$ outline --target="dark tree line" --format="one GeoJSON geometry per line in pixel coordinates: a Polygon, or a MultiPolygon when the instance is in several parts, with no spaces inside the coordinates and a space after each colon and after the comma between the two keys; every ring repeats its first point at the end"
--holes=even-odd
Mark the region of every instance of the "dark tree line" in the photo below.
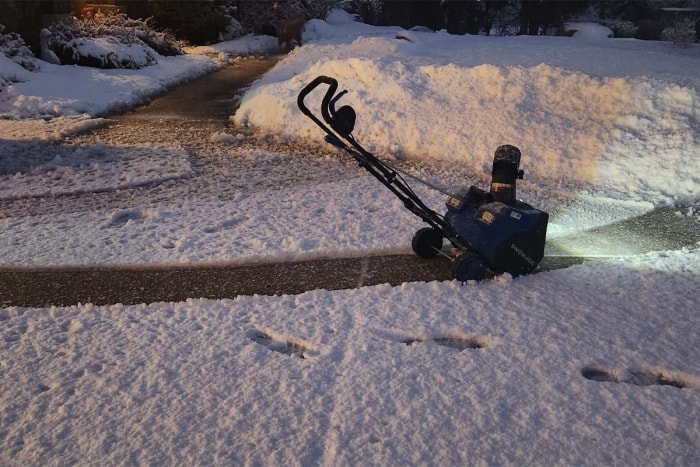
{"type": "Polygon", "coordinates": [[[550,28],[555,28],[569,17],[585,10],[591,1],[517,0],[419,0],[402,1],[386,0],[382,6],[381,23],[397,25],[408,28],[418,25],[427,27],[434,30],[444,29],[453,34],[489,34],[495,27],[513,34],[540,34],[550,28]]]}
{"type": "Polygon", "coordinates": [[[7,31],[20,33],[32,47],[36,48],[39,32],[47,15],[76,14],[84,4],[106,3],[114,5],[131,18],[151,19],[149,24],[161,30],[168,29],[179,39],[198,44],[217,42],[225,31],[230,30],[232,20],[236,21],[242,33],[274,33],[275,22],[300,18],[324,18],[332,8],[341,7],[361,17],[366,23],[378,25],[397,25],[408,29],[419,25],[435,30],[446,30],[452,34],[551,34],[564,22],[587,10],[596,12],[599,21],[614,30],[615,36],[659,40],[664,29],[683,19],[700,28],[700,0],[20,0],[0,0],[0,24],[5,24],[7,31]],[[686,7],[687,13],[674,13],[664,7],[686,7]]]}
{"type": "MultiPolygon", "coordinates": [[[[575,0],[348,0],[194,0],[188,1],[148,0],[150,11],[157,25],[168,28],[191,42],[200,43],[214,40],[218,30],[223,28],[222,15],[225,11],[235,16],[247,32],[267,32],[266,25],[287,19],[303,17],[323,19],[331,8],[342,7],[360,15],[367,23],[380,25],[397,25],[408,29],[415,26],[422,26],[435,30],[444,29],[453,34],[488,34],[497,26],[511,34],[539,34],[551,28],[555,28],[571,16],[584,10],[595,1],[575,0]]],[[[117,0],[124,2],[140,0],[117,0]]]]}

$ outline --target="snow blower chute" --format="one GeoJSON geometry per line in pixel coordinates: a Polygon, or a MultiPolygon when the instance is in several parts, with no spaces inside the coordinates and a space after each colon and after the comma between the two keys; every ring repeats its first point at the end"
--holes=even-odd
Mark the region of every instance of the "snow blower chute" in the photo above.
{"type": "Polygon", "coordinates": [[[455,194],[449,194],[446,213],[441,215],[427,207],[410,187],[402,174],[438,190],[438,188],[388,164],[362,148],[352,135],[357,115],[351,106],[345,105],[336,110],[334,105],[347,91],[336,94],[338,83],[336,79],[320,75],[300,91],[297,101],[300,111],[327,133],[325,140],[348,154],[403,202],[405,207],[430,225],[417,231],[412,240],[413,251],[420,257],[429,258],[442,254],[452,258],[454,277],[460,281],[479,280],[505,273],[517,276],[533,272],[543,258],[548,214],[516,199],[516,180],[524,176],[519,167],[521,154],[517,146],[501,145],[495,152],[492,170],[492,181],[488,192],[473,185],[455,194]],[[321,103],[322,122],[303,102],[308,95],[321,84],[329,86],[321,103]],[[442,251],[444,238],[456,248],[456,254],[450,256],[442,251]]]}

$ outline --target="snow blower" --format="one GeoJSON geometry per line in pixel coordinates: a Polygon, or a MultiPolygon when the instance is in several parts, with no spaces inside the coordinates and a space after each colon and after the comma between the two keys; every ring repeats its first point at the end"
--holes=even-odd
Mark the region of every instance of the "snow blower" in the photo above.
{"type": "Polygon", "coordinates": [[[351,156],[365,169],[402,201],[405,207],[429,225],[417,231],[412,239],[412,249],[419,257],[432,258],[441,253],[452,260],[454,277],[459,281],[480,280],[505,273],[517,276],[533,272],[543,258],[548,218],[548,214],[516,199],[516,179],[522,179],[524,172],[519,168],[521,155],[517,146],[501,145],[495,152],[492,169],[492,180],[488,192],[473,185],[455,194],[447,193],[432,184],[405,172],[381,160],[361,147],[352,135],[356,118],[355,110],[347,104],[335,110],[336,103],[347,91],[336,94],[338,83],[336,79],[319,75],[299,92],[297,103],[300,110],[326,133],[325,140],[351,156]],[[442,216],[425,205],[410,187],[404,176],[447,194],[446,213],[442,216]],[[329,86],[321,102],[321,120],[303,103],[306,97],[321,84],[329,86]],[[445,238],[454,246],[455,253],[450,255],[442,251],[445,238]]]}

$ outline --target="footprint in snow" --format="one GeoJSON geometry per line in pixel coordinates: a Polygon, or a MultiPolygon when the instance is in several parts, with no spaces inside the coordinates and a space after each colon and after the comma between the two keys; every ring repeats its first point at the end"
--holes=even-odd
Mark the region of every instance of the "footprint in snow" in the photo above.
{"type": "Polygon", "coordinates": [[[307,358],[305,353],[309,351],[309,348],[299,342],[294,342],[290,340],[280,340],[260,330],[252,330],[248,332],[247,337],[256,343],[265,346],[270,350],[290,356],[295,356],[303,359],[307,358]]]}
{"type": "Polygon", "coordinates": [[[582,376],[587,379],[598,382],[608,382],[632,384],[639,386],[650,386],[655,385],[666,386],[670,386],[681,389],[690,388],[697,385],[696,382],[700,379],[692,375],[658,369],[631,368],[620,371],[593,365],[589,365],[581,369],[582,376]]]}
{"type": "Polygon", "coordinates": [[[231,219],[225,220],[214,226],[206,226],[201,230],[205,233],[216,233],[221,231],[234,229],[236,227],[244,221],[244,219],[240,218],[231,219]]]}
{"type": "Polygon", "coordinates": [[[107,227],[112,228],[118,228],[124,226],[127,222],[132,221],[140,221],[144,219],[143,213],[138,209],[127,209],[118,211],[112,214],[108,220],[107,227]]]}
{"type": "Polygon", "coordinates": [[[401,343],[411,346],[416,343],[432,343],[461,351],[467,349],[481,349],[486,347],[490,344],[488,338],[484,336],[473,336],[469,337],[461,336],[433,336],[435,337],[423,338],[416,338],[412,337],[401,340],[401,343]]]}

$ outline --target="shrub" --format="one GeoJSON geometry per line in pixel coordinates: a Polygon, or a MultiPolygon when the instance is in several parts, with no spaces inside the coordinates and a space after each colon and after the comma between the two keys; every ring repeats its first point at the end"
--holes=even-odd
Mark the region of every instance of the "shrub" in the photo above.
{"type": "Polygon", "coordinates": [[[244,33],[244,28],[235,17],[239,14],[237,6],[231,5],[226,3],[218,6],[219,10],[223,16],[225,23],[224,29],[220,32],[219,41],[226,41],[234,39],[243,35],[244,33]]]}
{"type": "MultiPolygon", "coordinates": [[[[274,24],[280,22],[302,18],[310,19],[314,18],[325,20],[331,10],[350,3],[345,0],[262,0],[242,3],[241,20],[244,30],[257,33],[274,34],[274,24]]],[[[368,0],[378,4],[379,0],[368,0]]]]}
{"type": "Polygon", "coordinates": [[[21,36],[13,32],[5,33],[5,26],[0,23],[0,52],[4,54],[5,56],[25,69],[31,71],[36,71],[39,67],[35,59],[34,55],[24,41],[21,36]]]}
{"type": "MultiPolygon", "coordinates": [[[[305,0],[299,0],[299,9],[303,10],[304,13],[308,19],[314,18],[324,20],[326,19],[331,10],[342,7],[346,2],[339,0],[315,0],[311,1],[305,0]]],[[[381,10],[382,0],[367,0],[366,3],[369,3],[372,8],[374,8],[377,15],[381,10]]]]}
{"type": "Polygon", "coordinates": [[[152,29],[148,21],[134,20],[121,13],[105,13],[88,14],[84,19],[65,21],[49,26],[46,46],[58,56],[62,63],[103,68],[121,68],[136,69],[157,63],[157,55],[177,55],[183,53],[178,43],[168,32],[158,32],[152,29]]]}
{"type": "Polygon", "coordinates": [[[670,42],[677,47],[686,48],[690,46],[690,44],[697,40],[696,29],[696,20],[688,18],[685,18],[678,21],[671,26],[664,29],[661,34],[661,40],[670,42]]]}
{"type": "Polygon", "coordinates": [[[630,38],[635,37],[638,29],[633,22],[620,18],[611,19],[603,20],[601,23],[612,30],[615,38],[630,38]]]}
{"type": "Polygon", "coordinates": [[[154,24],[161,28],[165,28],[172,31],[177,37],[198,45],[216,42],[229,24],[222,10],[211,0],[189,1],[153,0],[151,5],[154,24]]]}
{"type": "Polygon", "coordinates": [[[145,20],[132,19],[121,13],[102,15],[103,18],[98,18],[99,14],[85,19],[86,22],[92,22],[98,35],[101,36],[111,36],[124,39],[125,43],[134,43],[138,40],[147,45],[161,55],[166,56],[182,55],[183,52],[179,44],[171,32],[167,30],[161,31],[156,31],[151,17],[145,20]]]}

